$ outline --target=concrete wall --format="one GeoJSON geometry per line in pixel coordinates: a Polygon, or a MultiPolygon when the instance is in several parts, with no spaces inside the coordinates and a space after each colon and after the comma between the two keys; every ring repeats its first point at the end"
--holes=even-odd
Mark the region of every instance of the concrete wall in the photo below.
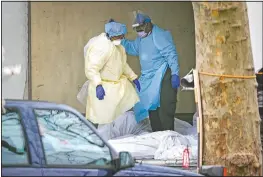
{"type": "MultiPolygon", "coordinates": [[[[177,2],[161,3],[143,2],[116,3],[118,2],[104,3],[95,2],[77,3],[37,3],[33,3],[32,17],[33,23],[32,27],[33,31],[32,35],[33,39],[33,66],[34,72],[32,73],[33,83],[33,98],[53,101],[68,104],[79,109],[81,111],[85,110],[79,104],[76,99],[76,95],[78,91],[85,79],[83,67],[84,63],[82,53],[83,46],[91,37],[100,33],[103,29],[104,24],[109,17],[113,17],[128,24],[128,38],[134,38],[135,36],[130,27],[132,21],[128,12],[138,9],[144,10],[152,16],[155,22],[162,27],[172,31],[178,49],[181,68],[181,75],[183,75],[195,65],[194,58],[194,41],[193,16],[190,3],[177,2]]],[[[23,69],[21,75],[7,78],[2,78],[2,93],[4,98],[15,98],[19,99],[23,98],[27,99],[27,64],[28,60],[27,8],[27,2],[2,2],[2,44],[5,48],[6,52],[6,61],[3,62],[3,66],[11,64],[22,64],[23,69]]],[[[253,57],[254,55],[255,71],[262,67],[262,2],[247,2],[253,57]]],[[[179,101],[177,112],[193,112],[194,108],[193,102],[193,94],[190,92],[180,92],[178,97],[179,101]]],[[[129,57],[129,63],[138,74],[140,70],[139,61],[133,57],[129,57]]]]}
{"type": "MultiPolygon", "coordinates": [[[[86,79],[84,72],[84,65],[83,48],[90,38],[104,31],[104,25],[111,17],[128,25],[128,33],[127,38],[134,39],[136,35],[131,29],[132,17],[132,11],[139,9],[150,15],[155,23],[162,27],[171,31],[177,47],[181,69],[181,76],[185,75],[189,70],[195,66],[194,20],[191,2],[96,2],[32,2],[31,10],[32,54],[32,93],[33,99],[47,100],[67,104],[76,108],[83,113],[84,109],[77,101],[76,96],[80,88],[86,79]]],[[[179,102],[177,108],[177,112],[182,113],[194,112],[195,108],[193,92],[179,92],[178,98],[179,102]]],[[[134,57],[128,57],[128,62],[138,75],[140,72],[139,60],[134,57]]]]}
{"type": "Polygon", "coordinates": [[[2,2],[2,45],[5,50],[5,60],[2,64],[2,67],[7,65],[20,64],[22,65],[22,70],[20,75],[10,77],[6,77],[2,78],[2,98],[19,99],[23,99],[23,98],[27,99],[27,86],[26,82],[27,78],[28,53],[28,21],[27,12],[28,14],[27,6],[27,2],[2,2]]]}
{"type": "Polygon", "coordinates": [[[258,71],[262,66],[262,59],[263,61],[262,54],[262,2],[247,2],[248,14],[249,20],[249,24],[251,40],[252,50],[254,62],[255,71],[258,71]]]}

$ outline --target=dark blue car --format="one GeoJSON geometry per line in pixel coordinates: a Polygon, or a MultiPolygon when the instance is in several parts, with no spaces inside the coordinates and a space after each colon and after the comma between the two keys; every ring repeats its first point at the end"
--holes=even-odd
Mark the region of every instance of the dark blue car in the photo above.
{"type": "Polygon", "coordinates": [[[199,176],[199,174],[193,173],[187,171],[166,167],[141,164],[136,164],[131,155],[127,152],[116,153],[113,147],[103,140],[94,127],[77,111],[69,106],[46,102],[14,100],[6,100],[4,107],[5,111],[2,115],[2,175],[5,176],[199,176]]]}

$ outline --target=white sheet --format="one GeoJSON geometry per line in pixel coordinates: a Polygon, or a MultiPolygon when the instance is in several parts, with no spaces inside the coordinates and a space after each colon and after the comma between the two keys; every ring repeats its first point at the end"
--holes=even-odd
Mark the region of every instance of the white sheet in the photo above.
{"type": "Polygon", "coordinates": [[[193,126],[186,122],[175,118],[174,125],[175,123],[175,131],[167,131],[153,132],[149,131],[150,121],[144,122],[143,126],[136,123],[133,112],[129,111],[123,115],[118,118],[112,125],[106,125],[98,130],[102,133],[106,139],[111,139],[108,141],[118,152],[123,151],[127,151],[131,153],[136,159],[145,159],[152,158],[160,160],[169,160],[182,159],[184,149],[188,146],[190,153],[190,159],[197,159],[197,139],[196,118],[196,114],[194,115],[193,120],[193,126]],[[111,132],[111,135],[108,133],[111,132]],[[136,134],[133,133],[136,132],[136,134]]]}
{"type": "Polygon", "coordinates": [[[189,153],[191,159],[197,159],[197,136],[193,135],[187,135],[185,136],[173,131],[159,131],[161,132],[146,133],[146,134],[129,137],[107,141],[119,152],[122,151],[127,151],[131,153],[136,159],[143,159],[152,158],[160,160],[182,159],[184,149],[188,146],[189,147],[190,155],[189,153]]]}
{"type": "Polygon", "coordinates": [[[118,138],[119,139],[123,137],[124,136],[129,136],[140,135],[146,132],[152,132],[149,119],[144,119],[146,120],[142,121],[139,123],[136,122],[134,113],[133,111],[129,111],[125,113],[117,118],[114,122],[110,124],[100,125],[98,127],[98,131],[102,137],[106,140],[118,138]]]}

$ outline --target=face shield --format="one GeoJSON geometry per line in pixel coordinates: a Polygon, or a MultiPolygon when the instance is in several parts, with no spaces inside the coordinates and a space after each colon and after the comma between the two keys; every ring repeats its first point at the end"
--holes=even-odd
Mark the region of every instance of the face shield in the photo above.
{"type": "Polygon", "coordinates": [[[133,22],[132,27],[135,28],[140,26],[148,22],[152,22],[151,21],[150,17],[143,12],[139,10],[134,11],[132,12],[133,16],[133,22]]]}
{"type": "Polygon", "coordinates": [[[134,31],[136,31],[139,37],[145,37],[150,33],[152,29],[152,25],[150,17],[141,11],[139,10],[135,11],[133,11],[133,22],[132,27],[134,31]]]}
{"type": "Polygon", "coordinates": [[[145,31],[147,25],[146,24],[146,23],[139,25],[135,27],[133,27],[133,30],[137,32],[140,32],[145,31]]]}

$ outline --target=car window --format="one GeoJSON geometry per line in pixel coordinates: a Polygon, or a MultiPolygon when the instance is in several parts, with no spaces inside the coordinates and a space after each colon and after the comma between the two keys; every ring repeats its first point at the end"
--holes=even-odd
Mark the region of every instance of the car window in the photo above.
{"type": "Polygon", "coordinates": [[[2,120],[1,118],[2,124],[2,138],[1,142],[2,146],[2,164],[5,165],[27,165],[29,164],[27,148],[26,147],[26,143],[24,132],[22,127],[20,115],[19,115],[18,111],[10,109],[7,109],[5,114],[2,114],[2,120]]]}
{"type": "Polygon", "coordinates": [[[84,165],[88,167],[91,166],[100,166],[104,167],[109,166],[111,167],[113,163],[110,150],[101,139],[101,138],[94,133],[81,119],[74,114],[66,111],[54,110],[46,110],[36,109],[34,110],[38,123],[41,137],[44,149],[46,161],[47,165],[84,165]]]}

